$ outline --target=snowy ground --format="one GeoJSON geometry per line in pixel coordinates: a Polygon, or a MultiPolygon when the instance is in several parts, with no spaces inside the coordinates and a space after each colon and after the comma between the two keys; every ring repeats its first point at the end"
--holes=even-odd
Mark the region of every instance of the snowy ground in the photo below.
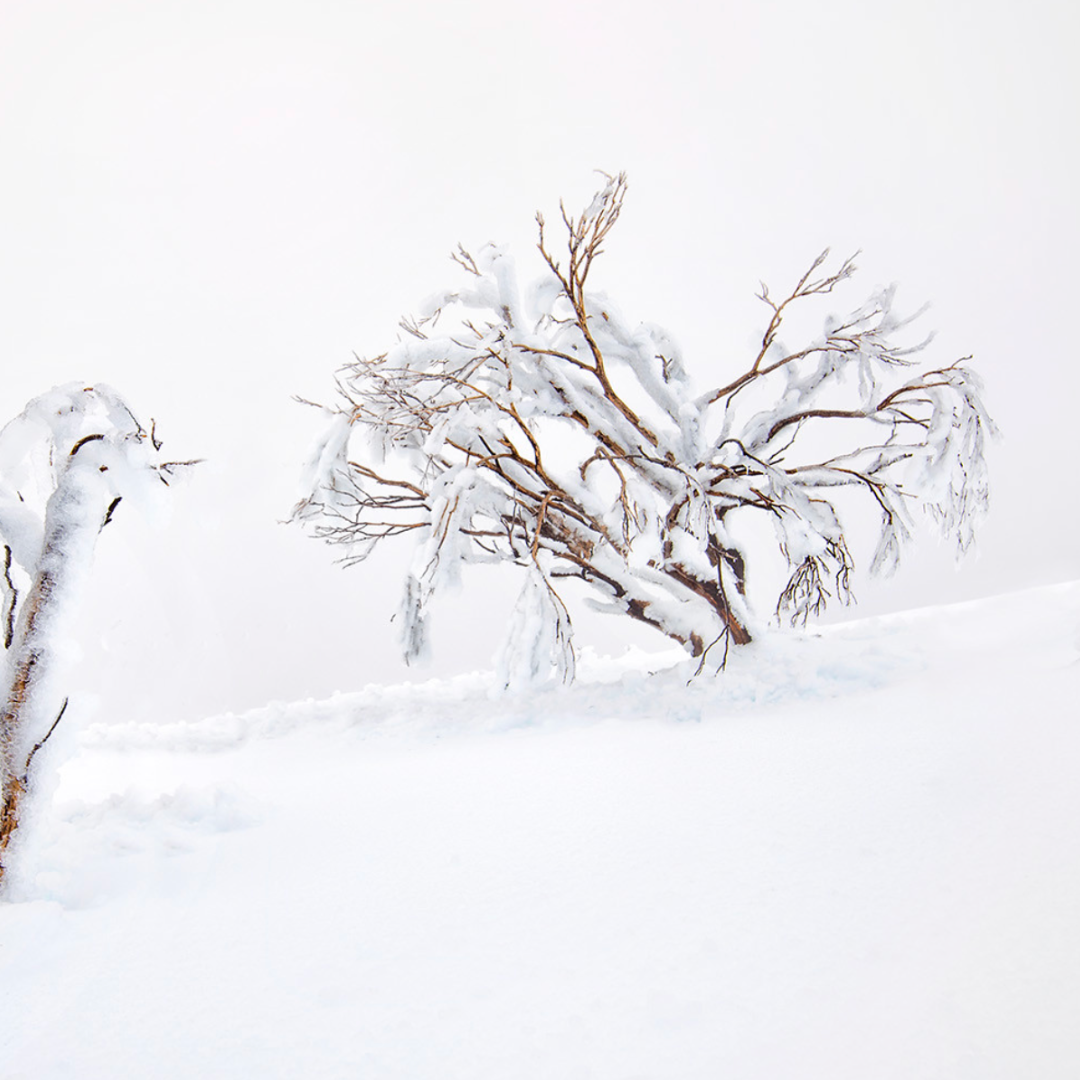
{"type": "Polygon", "coordinates": [[[187,724],[91,727],[69,751],[53,801],[27,831],[0,919],[0,1074],[4,1079],[361,1078],[368,1080],[929,1080],[1063,1080],[1080,1075],[1080,729],[1080,583],[836,627],[807,638],[779,637],[735,656],[726,675],[690,683],[671,655],[587,661],[574,689],[518,698],[492,695],[487,676],[383,688],[187,724]]]}

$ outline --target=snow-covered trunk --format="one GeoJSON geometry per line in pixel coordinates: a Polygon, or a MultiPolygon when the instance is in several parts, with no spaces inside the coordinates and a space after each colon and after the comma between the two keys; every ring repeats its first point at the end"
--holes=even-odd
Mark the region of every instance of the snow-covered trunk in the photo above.
{"type": "MultiPolygon", "coordinates": [[[[718,639],[728,636],[733,644],[748,644],[751,640],[751,634],[742,615],[737,612],[716,578],[704,579],[677,565],[671,565],[662,572],[678,586],[692,594],[691,604],[681,604],[696,614],[688,618],[675,616],[669,607],[660,604],[635,585],[634,578],[629,578],[620,599],[629,615],[656,628],[686,648],[693,657],[699,657],[718,639]],[[708,628],[712,626],[711,637],[708,628]]],[[[681,590],[671,589],[677,595],[681,590]]]]}
{"type": "MultiPolygon", "coordinates": [[[[721,635],[729,635],[732,643],[739,645],[748,644],[751,640],[751,634],[742,617],[734,609],[725,589],[721,587],[719,575],[711,579],[703,579],[674,564],[665,570],[668,575],[710,607],[716,618],[722,626],[721,635]]],[[[701,656],[710,645],[698,632],[691,631],[686,639],[669,631],[665,631],[685,645],[694,657],[701,656]]],[[[740,582],[739,594],[743,593],[740,582]]]]}
{"type": "Polygon", "coordinates": [[[23,603],[8,654],[3,704],[0,708],[0,781],[3,790],[0,811],[0,879],[3,874],[3,854],[18,823],[22,797],[27,793],[32,758],[49,734],[64,705],[52,687],[63,648],[65,623],[70,617],[92,559],[96,539],[110,511],[114,496],[95,454],[79,453],[83,446],[72,451],[58,479],[57,487],[47,503],[42,551],[30,590],[23,603]]]}
{"type": "Polygon", "coordinates": [[[701,569],[669,557],[662,566],[632,569],[618,557],[602,558],[598,549],[583,576],[595,587],[610,597],[608,603],[611,607],[655,628],[683,646],[693,657],[701,657],[714,643],[725,639],[734,644],[748,644],[752,638],[745,599],[743,560],[738,552],[723,548],[712,538],[707,551],[710,566],[701,569]]]}

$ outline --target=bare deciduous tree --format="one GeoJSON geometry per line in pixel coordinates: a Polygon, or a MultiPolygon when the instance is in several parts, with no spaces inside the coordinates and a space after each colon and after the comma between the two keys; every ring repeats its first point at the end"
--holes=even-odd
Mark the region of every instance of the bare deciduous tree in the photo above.
{"type": "Polygon", "coordinates": [[[408,533],[418,549],[405,585],[403,644],[408,659],[422,648],[425,609],[437,586],[463,562],[511,561],[527,571],[505,654],[510,682],[573,676],[572,627],[558,584],[571,577],[593,586],[598,604],[656,627],[704,661],[750,640],[752,619],[746,598],[746,567],[760,554],[738,538],[738,520],[754,514],[770,518],[789,571],[776,611],[803,623],[832,597],[848,600],[853,564],[836,497],[838,489],[857,489],[881,516],[881,534],[871,568],[889,572],[910,534],[911,506],[920,502],[965,551],[988,500],[983,441],[994,428],[979,397],[980,383],[964,360],[913,374],[913,360],[929,341],[903,346],[897,336],[912,322],[893,313],[894,289],[879,291],[848,317],[830,317],[819,337],[794,351],[781,345],[780,330],[792,308],[829,295],[856,270],[851,258],[829,271],[825,251],[781,300],[760,289],[769,316],[759,348],[743,372],[702,394],[694,392],[673,342],[657,326],[629,324],[605,296],[585,288],[624,203],[626,178],[610,177],[580,216],[561,213],[566,247],[556,253],[543,217],[536,215],[545,275],[522,294],[509,253],[497,245],[455,254],[464,283],[432,299],[417,317],[402,321],[407,337],[373,360],[357,357],[337,374],[339,400],[307,469],[307,494],[293,512],[323,540],[346,547],[345,563],[363,560],[380,541],[408,533]]]}
{"type": "Polygon", "coordinates": [[[36,398],[0,432],[0,543],[3,547],[2,611],[0,615],[6,652],[5,678],[0,706],[0,878],[4,871],[4,857],[31,784],[35,756],[55,730],[68,704],[55,684],[67,625],[91,562],[98,533],[110,522],[122,499],[145,499],[188,463],[166,463],[156,459],[161,446],[152,427],[148,433],[116,392],[107,387],[70,384],[36,398]]]}

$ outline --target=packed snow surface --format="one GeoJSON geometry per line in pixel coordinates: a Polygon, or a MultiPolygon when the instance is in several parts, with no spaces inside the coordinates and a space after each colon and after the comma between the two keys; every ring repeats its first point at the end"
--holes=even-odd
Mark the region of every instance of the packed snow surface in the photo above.
{"type": "Polygon", "coordinates": [[[726,673],[696,679],[676,654],[582,657],[575,687],[521,695],[495,692],[492,675],[389,687],[182,724],[91,725],[51,751],[59,782],[24,830],[0,919],[0,1074],[7,1080],[294,1078],[389,1080],[1016,1080],[1080,1075],[1080,729],[1080,583],[768,639],[732,654],[726,673]]]}

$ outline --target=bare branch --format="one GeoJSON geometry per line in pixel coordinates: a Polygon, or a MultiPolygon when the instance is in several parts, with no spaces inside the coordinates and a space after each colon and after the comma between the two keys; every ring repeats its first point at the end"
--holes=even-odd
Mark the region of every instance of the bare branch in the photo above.
{"type": "Polygon", "coordinates": [[[25,767],[21,782],[24,786],[27,784],[30,770],[33,759],[37,752],[42,748],[52,735],[60,722],[68,706],[69,700],[65,697],[57,716],[46,733],[33,747],[30,751],[25,763],[25,767]]]}
{"type": "Polygon", "coordinates": [[[829,251],[827,247],[812,263],[791,292],[781,303],[777,304],[770,297],[767,286],[763,283],[757,297],[769,306],[773,313],[763,335],[760,348],[749,370],[725,386],[711,392],[707,397],[707,403],[712,404],[733,394],[758,377],[776,370],[813,352],[822,351],[817,348],[789,355],[771,365],[762,366],[766,355],[776,340],[786,309],[794,302],[808,297],[830,293],[836,285],[851,277],[856,270],[854,259],[858,253],[845,261],[837,272],[817,281],[811,281],[811,276],[828,259],[829,251]]]}
{"type": "Polygon", "coordinates": [[[12,561],[13,557],[11,547],[5,544],[4,549],[3,583],[4,589],[3,609],[0,619],[2,619],[5,649],[10,649],[13,641],[15,624],[15,615],[18,598],[18,593],[11,576],[12,561]]]}

